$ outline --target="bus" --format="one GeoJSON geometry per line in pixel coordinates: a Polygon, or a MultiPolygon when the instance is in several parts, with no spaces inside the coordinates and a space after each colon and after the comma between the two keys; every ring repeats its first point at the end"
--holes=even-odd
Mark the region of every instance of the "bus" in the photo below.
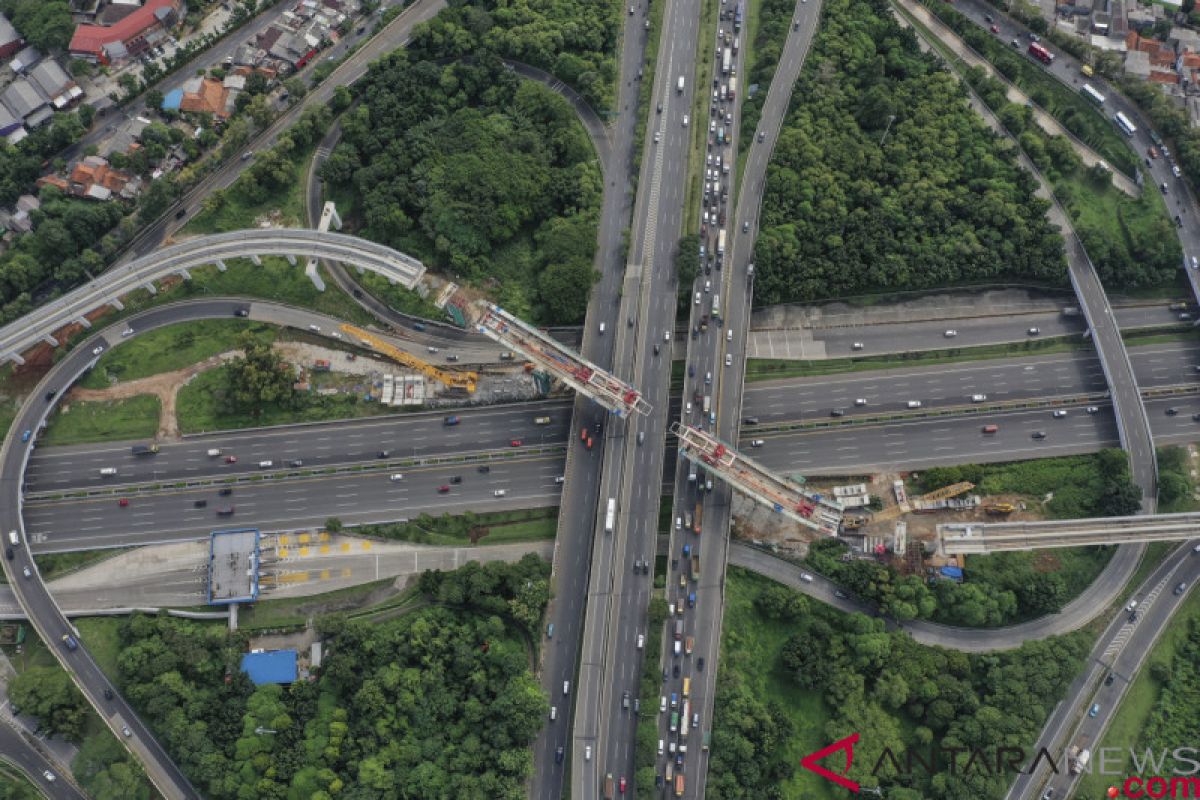
{"type": "Polygon", "coordinates": [[[720,298],[719,291],[713,293],[712,308],[711,316],[718,319],[721,315],[720,306],[720,298]]]}
{"type": "Polygon", "coordinates": [[[1132,138],[1136,133],[1137,129],[1125,115],[1121,112],[1117,112],[1113,117],[1116,124],[1125,135],[1132,138]]]}
{"type": "Polygon", "coordinates": [[[1037,42],[1031,42],[1028,48],[1027,54],[1046,65],[1051,65],[1055,57],[1045,46],[1037,42]]]}
{"type": "Polygon", "coordinates": [[[735,33],[739,33],[743,23],[745,0],[738,0],[738,2],[735,13],[734,24],[734,29],[735,33]]]}
{"type": "Polygon", "coordinates": [[[1084,84],[1080,90],[1081,94],[1086,98],[1098,106],[1102,106],[1105,101],[1105,97],[1097,91],[1089,84],[1084,84]]]}
{"type": "Polygon", "coordinates": [[[615,523],[615,498],[609,498],[607,502],[607,508],[605,520],[605,532],[610,534],[613,532],[615,523]]]}

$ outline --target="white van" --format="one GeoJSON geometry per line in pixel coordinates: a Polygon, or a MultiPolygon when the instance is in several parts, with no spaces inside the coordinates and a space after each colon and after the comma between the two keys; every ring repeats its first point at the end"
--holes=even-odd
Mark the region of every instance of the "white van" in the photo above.
{"type": "Polygon", "coordinates": [[[661,756],[664,754],[664,740],[660,739],[658,742],[658,755],[661,756]]]}
{"type": "Polygon", "coordinates": [[[727,334],[726,338],[727,342],[732,342],[733,336],[733,332],[732,328],[731,328],[727,330],[727,334]]]}
{"type": "Polygon", "coordinates": [[[216,457],[220,456],[222,452],[220,448],[211,448],[207,450],[206,455],[209,457],[216,457]]]}
{"type": "Polygon", "coordinates": [[[117,469],[110,467],[100,469],[99,473],[101,477],[109,477],[117,475],[117,469]]]}
{"type": "Polygon", "coordinates": [[[683,75],[679,75],[677,82],[677,92],[682,93],[684,89],[685,83],[685,79],[683,75]]]}
{"type": "Polygon", "coordinates": [[[603,336],[606,330],[606,323],[602,322],[600,323],[599,324],[599,334],[603,336]]]}
{"type": "Polygon", "coordinates": [[[261,469],[265,469],[273,467],[273,461],[269,460],[259,461],[258,466],[261,469]]]}
{"type": "Polygon", "coordinates": [[[15,530],[11,530],[8,535],[9,539],[11,545],[15,546],[19,546],[19,533],[15,530]]]}

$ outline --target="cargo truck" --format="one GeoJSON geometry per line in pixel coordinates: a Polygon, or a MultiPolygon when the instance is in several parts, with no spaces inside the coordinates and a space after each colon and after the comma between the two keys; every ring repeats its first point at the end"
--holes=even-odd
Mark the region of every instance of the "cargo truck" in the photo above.
{"type": "Polygon", "coordinates": [[[728,84],[728,100],[732,101],[736,99],[737,77],[730,77],[728,84]]]}
{"type": "Polygon", "coordinates": [[[725,255],[726,234],[726,230],[723,228],[719,231],[717,249],[717,255],[720,259],[725,255]]]}
{"type": "Polygon", "coordinates": [[[1081,749],[1076,746],[1072,746],[1068,752],[1070,772],[1077,775],[1083,772],[1087,765],[1090,759],[1090,750],[1086,748],[1081,749]]]}
{"type": "Polygon", "coordinates": [[[683,774],[680,773],[675,775],[675,795],[678,797],[682,797],[684,793],[685,783],[683,774]]]}
{"type": "Polygon", "coordinates": [[[698,500],[696,504],[692,527],[693,533],[697,534],[697,535],[701,533],[702,502],[698,500]]]}
{"type": "Polygon", "coordinates": [[[705,395],[703,398],[703,410],[706,414],[710,412],[711,408],[711,395],[705,395]]]}
{"type": "Polygon", "coordinates": [[[614,780],[612,774],[610,773],[606,775],[604,782],[604,796],[605,800],[613,800],[614,784],[614,780]]]}
{"type": "Polygon", "coordinates": [[[682,94],[685,84],[685,79],[682,75],[678,77],[677,84],[677,93],[682,94]]]}
{"type": "Polygon", "coordinates": [[[691,558],[691,580],[698,580],[700,575],[700,558],[697,552],[691,558]]]}
{"type": "Polygon", "coordinates": [[[151,455],[157,454],[159,451],[159,446],[156,444],[152,444],[144,445],[140,444],[131,446],[131,453],[136,456],[151,455]]]}
{"type": "Polygon", "coordinates": [[[726,47],[723,52],[722,69],[722,75],[728,75],[730,71],[732,61],[730,48],[726,47]]]}

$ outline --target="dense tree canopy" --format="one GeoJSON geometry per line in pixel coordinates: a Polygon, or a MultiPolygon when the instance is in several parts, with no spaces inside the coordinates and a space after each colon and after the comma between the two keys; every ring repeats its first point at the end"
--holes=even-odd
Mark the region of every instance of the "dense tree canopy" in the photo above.
{"type": "Polygon", "coordinates": [[[866,787],[882,786],[885,798],[948,800],[1001,798],[1013,776],[979,768],[963,771],[966,757],[960,755],[954,775],[943,760],[931,776],[918,768],[911,774],[898,775],[883,752],[888,747],[903,765],[906,751],[917,750],[927,757],[930,747],[980,748],[994,754],[996,747],[1023,747],[1031,754],[1042,723],[1082,662],[1089,645],[1087,633],[1027,644],[1018,650],[977,656],[921,646],[903,633],[889,633],[881,620],[841,613],[799,597],[789,602],[782,594],[791,592],[754,577],[764,585],[755,604],[763,620],[786,620],[788,636],[775,663],[747,662],[748,651],[733,647],[733,661],[723,662],[719,678],[708,793],[715,798],[778,797],[780,781],[792,774],[796,766],[783,758],[792,752],[788,720],[772,710],[779,697],[756,694],[749,687],[763,684],[743,676],[760,676],[765,671],[782,674],[808,696],[788,695],[788,701],[806,703],[821,697],[820,707],[829,715],[820,740],[830,742],[860,732],[849,777],[866,787]],[[805,613],[780,617],[779,609],[803,605],[805,613]]]}
{"type": "Polygon", "coordinates": [[[26,42],[42,50],[66,50],[74,31],[75,25],[71,17],[70,3],[65,0],[0,0],[0,9],[9,19],[26,42]]]}
{"type": "Polygon", "coordinates": [[[57,734],[74,741],[79,741],[82,736],[88,709],[87,703],[66,672],[56,666],[28,668],[13,679],[8,688],[8,695],[12,703],[24,713],[32,714],[38,718],[39,730],[52,734],[57,734]]]}
{"type": "Polygon", "coordinates": [[[549,565],[532,555],[515,564],[471,564],[453,573],[426,573],[419,582],[432,606],[383,622],[350,621],[337,617],[317,621],[326,645],[326,657],[316,681],[254,687],[238,667],[246,642],[214,626],[167,618],[135,616],[121,624],[121,684],[124,691],[201,793],[212,800],[299,798],[360,800],[457,797],[520,798],[532,765],[530,746],[545,718],[547,700],[530,672],[526,641],[505,620],[516,620],[524,631],[537,630],[548,596],[549,565]]]}
{"type": "Polygon", "coordinates": [[[764,200],[763,229],[756,246],[756,301],[765,304],[850,294],[863,291],[929,287],[974,281],[1028,279],[1061,285],[1066,278],[1061,238],[1045,219],[1046,203],[1034,196],[1035,179],[1016,165],[1011,148],[991,133],[967,103],[963,88],[932,56],[918,51],[912,32],[899,28],[882,0],[832,0],[823,7],[822,25],[795,90],[795,100],[774,153],[764,200]]]}
{"type": "Polygon", "coordinates": [[[343,117],[343,137],[324,168],[324,177],[331,183],[355,191],[365,236],[409,252],[432,255],[433,265],[484,287],[512,310],[553,324],[581,320],[595,275],[593,265],[601,184],[592,149],[569,104],[543,85],[518,78],[495,59],[478,58],[470,63],[409,62],[409,54],[400,51],[373,65],[361,86],[362,103],[343,117]]]}

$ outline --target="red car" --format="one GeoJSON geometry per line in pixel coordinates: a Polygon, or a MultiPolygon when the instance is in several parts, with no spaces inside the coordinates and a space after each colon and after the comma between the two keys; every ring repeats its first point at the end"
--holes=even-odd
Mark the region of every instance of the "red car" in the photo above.
{"type": "Polygon", "coordinates": [[[119,507],[126,507],[130,504],[128,498],[120,498],[118,502],[119,507]]]}
{"type": "Polygon", "coordinates": [[[509,444],[513,447],[519,447],[523,444],[522,440],[518,439],[513,439],[509,444]]]}
{"type": "Polygon", "coordinates": [[[233,455],[228,455],[225,459],[225,463],[231,464],[233,463],[237,463],[237,456],[233,455]]]}
{"type": "Polygon", "coordinates": [[[627,788],[626,777],[622,776],[619,782],[619,790],[621,793],[625,793],[627,788]]]}
{"type": "Polygon", "coordinates": [[[990,27],[991,32],[995,34],[999,34],[1000,32],[998,25],[994,24],[990,27]]]}
{"type": "Polygon", "coordinates": [[[586,448],[590,451],[593,447],[593,441],[592,437],[588,437],[586,441],[586,448]]]}
{"type": "Polygon", "coordinates": [[[442,485],[437,488],[437,492],[441,494],[447,494],[450,490],[450,485],[442,485]]]}

